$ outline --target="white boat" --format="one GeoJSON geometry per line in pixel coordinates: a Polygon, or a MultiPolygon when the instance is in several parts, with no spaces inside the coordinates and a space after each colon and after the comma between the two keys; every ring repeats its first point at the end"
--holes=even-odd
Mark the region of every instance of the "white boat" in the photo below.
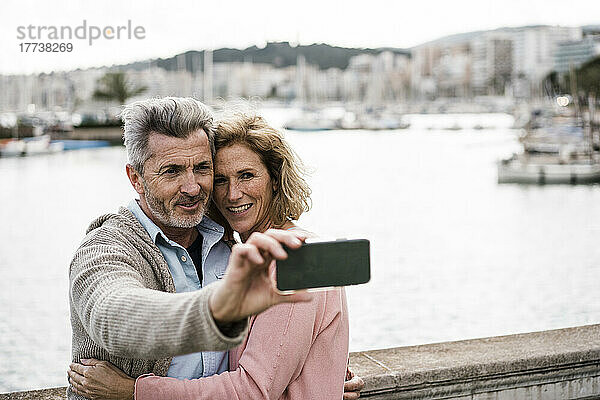
{"type": "Polygon", "coordinates": [[[15,139],[11,139],[0,143],[0,157],[8,157],[21,156],[25,154],[25,142],[21,140],[15,139]]]}
{"type": "Polygon", "coordinates": [[[44,135],[36,137],[24,139],[25,145],[25,155],[30,155],[45,154],[54,153],[62,151],[64,146],[63,143],[58,142],[56,143],[52,143],[49,135],[44,135]]]}
{"type": "Polygon", "coordinates": [[[0,156],[5,157],[9,157],[33,155],[56,153],[62,151],[64,147],[64,144],[60,142],[51,142],[49,135],[42,135],[40,136],[22,139],[11,139],[0,144],[0,156]]]}
{"type": "Polygon", "coordinates": [[[507,160],[503,160],[498,163],[498,183],[548,184],[583,184],[600,182],[600,163],[596,160],[578,160],[565,162],[556,157],[529,157],[522,155],[507,160]]]}
{"type": "Polygon", "coordinates": [[[530,126],[539,126],[534,129],[530,128],[525,135],[520,138],[523,148],[523,153],[519,155],[515,154],[510,158],[498,162],[498,183],[572,184],[600,182],[600,154],[597,150],[599,145],[594,141],[596,127],[589,121],[594,121],[594,108],[595,100],[590,96],[588,110],[589,115],[587,119],[581,117],[582,113],[576,101],[573,115],[565,116],[568,110],[564,108],[570,103],[563,101],[567,97],[561,97],[556,100],[559,107],[557,114],[549,118],[545,126],[539,124],[535,117],[531,121],[530,126]]]}
{"type": "Polygon", "coordinates": [[[299,131],[317,131],[332,130],[338,127],[337,121],[320,117],[318,116],[307,115],[300,118],[289,120],[284,126],[285,129],[299,131]]]}
{"type": "Polygon", "coordinates": [[[583,127],[578,125],[580,122],[573,120],[565,120],[564,118],[553,125],[541,128],[529,130],[520,140],[523,145],[524,151],[528,153],[558,154],[566,149],[572,153],[584,153],[589,151],[590,144],[586,137],[586,133],[583,127]]]}
{"type": "Polygon", "coordinates": [[[341,111],[337,113],[327,112],[329,110],[323,110],[322,112],[304,113],[298,118],[289,121],[283,126],[287,129],[301,131],[318,131],[339,129],[348,130],[362,129],[367,130],[386,130],[407,129],[410,125],[402,120],[399,116],[374,113],[358,113],[341,111]]]}
{"type": "Polygon", "coordinates": [[[401,118],[393,116],[367,116],[359,120],[361,125],[361,129],[374,130],[389,130],[404,129],[408,128],[410,124],[403,122],[401,118]]]}

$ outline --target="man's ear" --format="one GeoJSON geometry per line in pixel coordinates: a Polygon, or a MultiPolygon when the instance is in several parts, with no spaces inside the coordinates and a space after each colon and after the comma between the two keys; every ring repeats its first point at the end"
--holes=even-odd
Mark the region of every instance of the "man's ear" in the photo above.
{"type": "Polygon", "coordinates": [[[144,194],[144,186],[142,182],[142,177],[138,171],[134,169],[132,165],[127,163],[126,168],[126,172],[129,179],[135,191],[139,194],[144,194]]]}

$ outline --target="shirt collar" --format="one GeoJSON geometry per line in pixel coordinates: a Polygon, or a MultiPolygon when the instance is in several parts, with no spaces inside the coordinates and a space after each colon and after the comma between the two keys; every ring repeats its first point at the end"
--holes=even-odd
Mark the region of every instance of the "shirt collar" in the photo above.
{"type": "MultiPolygon", "coordinates": [[[[144,212],[141,208],[137,200],[133,199],[128,205],[127,208],[132,212],[148,233],[156,244],[159,236],[168,243],[173,243],[164,233],[144,212]]],[[[221,239],[224,233],[224,228],[206,216],[204,216],[200,223],[196,227],[201,234],[204,233],[219,234],[219,240],[221,239]]]]}

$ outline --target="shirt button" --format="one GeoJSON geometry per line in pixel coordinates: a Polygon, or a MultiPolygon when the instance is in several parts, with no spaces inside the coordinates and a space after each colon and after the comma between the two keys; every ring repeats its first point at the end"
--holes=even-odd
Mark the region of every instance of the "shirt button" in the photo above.
{"type": "Polygon", "coordinates": [[[185,262],[187,261],[187,258],[183,255],[182,254],[181,259],[184,263],[185,262]]]}

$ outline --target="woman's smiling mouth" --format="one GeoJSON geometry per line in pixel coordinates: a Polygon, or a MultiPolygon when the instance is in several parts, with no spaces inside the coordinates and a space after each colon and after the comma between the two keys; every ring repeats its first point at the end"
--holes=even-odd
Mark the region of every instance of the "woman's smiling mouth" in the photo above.
{"type": "Polygon", "coordinates": [[[249,209],[252,205],[252,203],[248,203],[250,204],[245,204],[240,206],[232,207],[227,207],[227,210],[232,213],[235,214],[240,214],[249,209]]]}

